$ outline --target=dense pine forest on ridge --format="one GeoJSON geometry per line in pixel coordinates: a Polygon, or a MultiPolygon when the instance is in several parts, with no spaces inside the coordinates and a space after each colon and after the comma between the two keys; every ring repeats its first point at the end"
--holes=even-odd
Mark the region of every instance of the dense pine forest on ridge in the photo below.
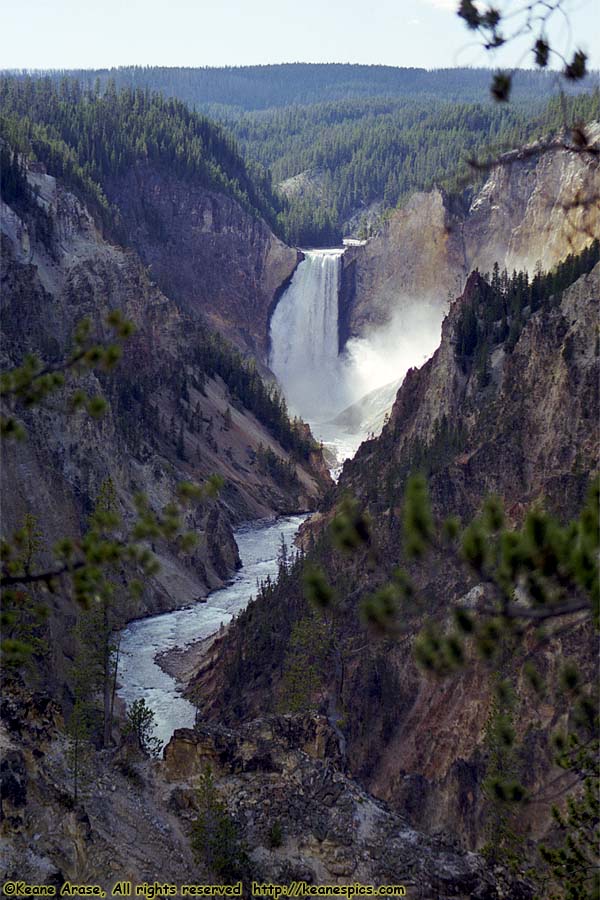
{"type": "Polygon", "coordinates": [[[20,80],[3,77],[0,81],[0,135],[14,150],[34,156],[48,167],[48,171],[82,192],[83,198],[108,220],[112,217],[102,186],[104,179],[122,172],[138,161],[149,161],[172,170],[179,176],[192,179],[203,186],[229,194],[250,210],[275,225],[276,202],[266,177],[242,160],[231,137],[220,127],[188,109],[183,103],[141,90],[118,90],[111,84],[103,94],[81,90],[77,81],[65,79],[58,86],[50,78],[20,80]]]}
{"type": "MultiPolygon", "coordinates": [[[[31,151],[59,175],[66,175],[101,210],[107,207],[102,181],[138,160],[150,160],[232,196],[264,218],[290,245],[325,246],[340,243],[343,234],[364,236],[380,214],[402,202],[412,192],[437,186],[460,193],[473,178],[467,160],[502,151],[561,127],[564,109],[551,95],[552,77],[524,71],[516,78],[515,101],[508,106],[485,101],[489,70],[455,70],[435,72],[359,66],[283,66],[274,80],[271,66],[236,70],[128,68],[99,72],[49,73],[41,77],[5,76],[0,83],[1,134],[18,149],[31,151]],[[221,120],[220,126],[203,117],[221,120]]],[[[597,90],[567,98],[574,117],[589,121],[600,116],[600,96],[597,90]]]]}
{"type": "MultiPolygon", "coordinates": [[[[67,70],[39,73],[59,81],[64,77],[75,77],[82,85],[93,87],[97,81],[102,87],[112,80],[118,88],[124,87],[148,89],[179,98],[190,106],[205,112],[215,112],[214,107],[225,107],[248,111],[374,97],[399,97],[418,96],[424,99],[444,99],[455,102],[480,102],[487,92],[490,73],[488,69],[457,68],[432,70],[373,65],[292,63],[292,64],[214,68],[206,67],[185,68],[149,66],[127,66],[110,69],[88,70],[67,70]]],[[[555,90],[555,76],[551,73],[524,71],[516,73],[513,100],[547,100],[555,90]]]]}

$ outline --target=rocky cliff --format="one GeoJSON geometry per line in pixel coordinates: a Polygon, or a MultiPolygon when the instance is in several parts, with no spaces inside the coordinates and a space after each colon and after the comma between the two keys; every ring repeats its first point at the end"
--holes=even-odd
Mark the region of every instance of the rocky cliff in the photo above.
{"type": "MultiPolygon", "coordinates": [[[[99,883],[109,895],[116,880],[128,879],[135,883],[211,883],[215,875],[200,861],[194,860],[190,848],[190,832],[199,812],[197,778],[211,766],[217,795],[250,849],[249,878],[281,885],[300,880],[308,884],[348,885],[356,883],[405,885],[407,895],[426,900],[499,900],[503,897],[530,900],[531,889],[499,867],[491,871],[477,854],[461,852],[453,843],[419,833],[383,803],[374,799],[340,770],[336,736],[323,717],[268,717],[249,723],[239,731],[208,725],[176,732],[165,750],[164,761],[148,761],[126,746],[115,752],[96,752],[83,764],[80,802],[73,804],[67,745],[59,711],[49,699],[11,688],[3,698],[0,738],[3,759],[0,773],[3,839],[0,860],[2,878],[60,887],[65,881],[99,883]]],[[[247,880],[244,896],[250,896],[247,880]]]]}
{"type": "Polygon", "coordinates": [[[457,348],[457,330],[465,305],[469,304],[483,282],[478,273],[471,274],[461,298],[453,305],[443,325],[441,346],[423,368],[410,370],[397,396],[388,423],[378,441],[364,442],[355,459],[347,463],[341,483],[383,508],[388,500],[401,496],[403,481],[412,462],[416,446],[431,448],[444,418],[460,443],[459,449],[449,440],[431,474],[432,490],[441,507],[469,517],[484,496],[497,490],[510,508],[522,507],[543,496],[563,518],[573,515],[580,506],[589,474],[597,467],[598,427],[598,351],[595,331],[600,293],[600,270],[597,266],[565,291],[557,306],[548,306],[529,316],[512,351],[504,340],[489,348],[489,364],[484,377],[471,358],[463,358],[457,348]]]}
{"type": "MultiPolygon", "coordinates": [[[[44,537],[43,559],[58,537],[82,535],[103,481],[111,479],[125,524],[133,519],[135,493],[144,492],[155,511],[174,500],[179,481],[204,482],[212,473],[224,476],[224,486],[219,498],[196,504],[186,513],[186,526],[198,535],[197,548],[186,554],[161,541],[154,546],[162,570],[145,584],[142,600],[130,609],[130,616],[170,609],[190,602],[226,581],[239,563],[231,525],[248,519],[290,512],[313,506],[328,477],[317,452],[299,463],[289,447],[286,451],[261,417],[258,405],[253,413],[242,403],[235,382],[242,364],[226,345],[212,342],[210,334],[155,285],[134,251],[119,247],[103,239],[91,215],[75,196],[38,166],[27,174],[35,197],[35,209],[2,204],[2,368],[18,365],[28,351],[54,363],[66,357],[76,323],[87,316],[99,338],[108,337],[105,317],[117,308],[135,325],[135,334],[125,345],[124,357],[113,374],[85,374],[82,384],[90,393],[105,398],[108,411],[97,421],[81,410],[72,414],[62,401],[20,413],[29,433],[26,442],[5,442],[2,455],[3,533],[9,534],[32,512],[44,537]],[[34,211],[41,208],[51,226],[42,241],[35,227],[34,211]],[[206,356],[220,353],[221,367],[207,369],[206,356]]],[[[58,645],[68,642],[74,613],[68,604],[50,618],[58,645]]],[[[74,383],[67,382],[65,397],[72,395],[74,383]]]]}
{"type": "MultiPolygon", "coordinates": [[[[527,505],[540,500],[564,521],[579,511],[591,474],[597,471],[600,415],[597,320],[600,297],[600,264],[591,271],[535,312],[525,309],[523,326],[513,340],[499,339],[487,346],[484,367],[462,351],[459,332],[467,309],[476,302],[478,316],[484,316],[489,287],[475,272],[444,322],[441,346],[428,363],[408,373],[380,438],[363,443],[354,459],[346,463],[336,492],[327,501],[325,515],[314,521],[304,543],[311,557],[326,568],[339,600],[338,662],[325,673],[325,706],[344,734],[348,769],[420,828],[452,828],[470,847],[485,843],[485,800],[480,787],[489,761],[488,725],[493,705],[492,680],[479,664],[440,682],[425,677],[415,664],[412,649],[416,635],[427,620],[444,621],[451,603],[465,596],[475,603],[483,588],[453,564],[440,559],[414,573],[426,602],[409,615],[397,639],[375,640],[357,614],[361,596],[380,585],[382,574],[402,562],[402,499],[407,476],[416,465],[427,471],[434,512],[440,516],[458,515],[468,522],[489,492],[501,496],[511,522],[520,522],[527,505]],[[372,516],[377,551],[341,559],[317,537],[329,512],[346,491],[354,495],[372,516]]],[[[224,638],[198,675],[195,685],[209,714],[235,721],[283,701],[280,686],[293,625],[308,614],[298,570],[262,608],[258,600],[224,638]],[[268,671],[255,650],[268,640],[268,671]],[[246,679],[240,684],[238,660],[242,660],[246,679]]],[[[515,659],[506,664],[519,686],[520,774],[538,799],[525,812],[521,823],[536,840],[548,830],[550,819],[548,784],[558,777],[545,736],[566,719],[560,703],[535,703],[523,682],[515,659]]],[[[586,625],[575,623],[554,638],[537,661],[552,684],[562,659],[576,657],[593,680],[594,643],[586,625]]]]}
{"type": "MultiPolygon", "coordinates": [[[[490,368],[485,377],[457,352],[457,327],[464,308],[482,280],[474,273],[444,323],[440,348],[426,366],[408,373],[380,439],[365,443],[341,475],[340,490],[349,489],[383,521],[384,543],[388,553],[401,544],[397,524],[404,484],[412,465],[425,465],[434,509],[440,516],[458,514],[465,522],[478,512],[483,498],[493,492],[501,497],[512,523],[520,522],[526,508],[540,500],[564,522],[580,510],[591,475],[598,471],[600,406],[597,325],[600,300],[600,265],[566,289],[559,302],[530,315],[512,351],[502,342],[490,349],[490,368]],[[441,422],[448,423],[441,441],[441,422]]],[[[418,822],[447,822],[457,815],[467,827],[469,842],[482,840],[480,779],[485,767],[485,738],[491,699],[490,680],[480,668],[441,683],[426,680],[409,659],[414,632],[426,620],[419,617],[387,659],[401,692],[395,713],[374,712],[370,727],[353,729],[360,766],[375,793],[415,811],[418,822]],[[373,766],[373,744],[364,735],[384,725],[390,730],[386,747],[373,766]]],[[[565,709],[549,701],[536,708],[521,680],[520,733],[524,777],[541,799],[522,816],[535,838],[543,834],[549,823],[548,783],[557,776],[543,736],[564,721],[565,709]]],[[[548,645],[539,664],[552,684],[561,660],[572,658],[587,666],[588,677],[594,680],[594,640],[586,626],[575,623],[548,645]]],[[[473,601],[483,586],[465,584],[458,573],[429,573],[425,590],[431,599],[425,615],[443,618],[449,602],[474,589],[473,601]]],[[[357,696],[368,674],[357,666],[348,686],[349,696],[357,696]]]]}
{"type": "MultiPolygon", "coordinates": [[[[413,194],[402,207],[392,212],[379,233],[363,246],[349,247],[345,254],[342,293],[342,339],[368,334],[370,329],[386,324],[405,307],[417,302],[442,309],[459,293],[468,273],[477,268],[482,272],[491,271],[495,262],[509,270],[525,268],[532,273],[537,263],[548,269],[571,253],[577,253],[600,232],[600,170],[596,156],[564,151],[537,154],[508,154],[505,164],[494,166],[480,191],[460,197],[450,197],[440,189],[413,194]]],[[[596,123],[588,127],[591,143],[600,140],[600,125],[596,123]]]]}
{"type": "Polygon", "coordinates": [[[269,315],[278,290],[291,276],[299,260],[297,252],[284,244],[275,236],[262,219],[245,210],[231,197],[176,178],[168,172],[138,163],[121,176],[107,180],[106,191],[119,210],[128,245],[134,247],[162,289],[190,315],[204,319],[238,345],[264,361],[266,357],[269,315]]]}

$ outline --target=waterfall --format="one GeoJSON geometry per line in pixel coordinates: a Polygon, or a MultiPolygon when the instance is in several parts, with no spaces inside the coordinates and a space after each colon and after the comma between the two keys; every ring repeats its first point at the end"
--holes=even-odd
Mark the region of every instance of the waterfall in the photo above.
{"type": "Polygon", "coordinates": [[[305,258],[296,269],[290,285],[279,302],[272,317],[270,329],[271,349],[269,363],[282,388],[291,412],[311,423],[325,421],[341,410],[346,402],[345,380],[343,376],[342,363],[338,355],[338,298],[343,250],[305,250],[305,258]]]}
{"type": "Polygon", "coordinates": [[[370,433],[380,433],[385,414],[390,409],[401,381],[411,366],[422,365],[438,346],[443,309],[440,304],[431,305],[419,298],[399,297],[397,307],[386,325],[348,342],[342,355],[338,355],[338,298],[343,250],[305,250],[305,258],[298,266],[289,286],[277,305],[271,320],[269,364],[281,387],[290,411],[310,424],[313,435],[322,441],[339,463],[354,454],[359,444],[370,433]]]}

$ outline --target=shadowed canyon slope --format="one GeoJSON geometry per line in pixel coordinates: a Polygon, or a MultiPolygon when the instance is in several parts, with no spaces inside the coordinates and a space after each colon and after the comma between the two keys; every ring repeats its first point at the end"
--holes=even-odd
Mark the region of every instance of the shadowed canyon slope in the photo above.
{"type": "MultiPolygon", "coordinates": [[[[339,557],[321,543],[310,549],[322,526],[316,517],[304,540],[310,556],[326,568],[341,605],[336,627],[340,659],[327,670],[324,702],[334,722],[341,720],[349,770],[364,781],[372,791],[406,813],[417,826],[451,828],[473,847],[485,842],[483,781],[488,757],[486,730],[492,702],[492,681],[480,665],[442,681],[428,680],[415,665],[411,647],[425,620],[445,621],[449,604],[467,595],[474,604],[484,589],[448,560],[434,559],[412,573],[427,602],[425,609],[409,612],[399,639],[378,640],[367,632],[357,610],[361,597],[381,584],[382,571],[404,563],[401,538],[402,500],[407,477],[415,466],[427,472],[434,511],[439,516],[458,515],[468,522],[490,492],[502,497],[510,522],[520,523],[526,506],[540,499],[564,521],[579,510],[598,460],[600,406],[598,393],[599,357],[596,329],[600,294],[600,264],[534,313],[528,310],[518,336],[492,341],[483,369],[473,349],[466,355],[459,352],[460,322],[473,302],[482,316],[489,290],[477,272],[471,275],[461,298],[453,304],[443,326],[441,346],[427,364],[408,373],[381,437],[364,443],[353,460],[346,463],[338,487],[326,504],[329,511],[348,490],[372,516],[377,564],[359,552],[354,560],[339,557]]],[[[298,570],[293,570],[269,601],[257,601],[213,648],[192,689],[209,700],[210,715],[233,722],[282,702],[282,678],[292,627],[308,613],[298,570]],[[268,645],[268,671],[253,648],[268,645]]],[[[529,790],[542,792],[557,775],[544,735],[565,719],[561,704],[537,703],[519,679],[517,662],[507,661],[508,673],[518,679],[519,771],[529,790]]],[[[576,624],[551,642],[539,664],[552,684],[562,657],[577,656],[589,678],[593,670],[593,641],[585,626],[576,624]]],[[[537,838],[550,826],[549,802],[541,800],[527,808],[523,821],[537,838]]]]}
{"type": "MultiPolygon", "coordinates": [[[[52,224],[49,233],[40,237],[34,208],[2,206],[2,354],[5,368],[20,363],[27,351],[55,363],[67,355],[76,323],[88,316],[100,337],[109,335],[103,320],[111,309],[119,309],[137,328],[113,374],[86,374],[82,383],[89,392],[103,397],[108,405],[106,414],[96,422],[83,411],[70,414],[65,404],[27,411],[22,415],[29,434],[26,442],[8,442],[2,451],[3,525],[6,535],[19,526],[27,512],[34,514],[45,537],[44,557],[58,537],[82,535],[103,481],[111,478],[125,523],[133,518],[135,492],[143,491],[156,511],[175,499],[177,483],[187,480],[199,483],[218,473],[226,482],[218,499],[195,504],[186,515],[186,525],[200,538],[194,550],[184,554],[161,541],[155,548],[162,570],[146,583],[141,601],[130,609],[130,615],[160,611],[190,602],[226,581],[239,563],[231,526],[241,521],[313,507],[329,476],[304,434],[305,458],[294,449],[294,431],[284,424],[278,440],[274,430],[279,414],[257,374],[237,357],[232,349],[183,312],[150,279],[136,254],[103,240],[90,213],[76,197],[38,167],[27,176],[39,193],[38,203],[52,224]]],[[[55,617],[57,643],[69,638],[63,626],[74,617],[68,602],[55,617]]],[[[76,388],[67,384],[67,399],[76,388]]]]}
{"type": "Polygon", "coordinates": [[[177,178],[163,170],[158,171],[150,165],[139,164],[118,178],[110,178],[106,187],[108,196],[119,208],[129,245],[135,248],[163,290],[191,316],[202,318],[243,349],[248,350],[261,360],[265,360],[269,316],[278,291],[290,278],[298,262],[299,254],[276,237],[262,219],[244,209],[232,198],[177,178]]]}

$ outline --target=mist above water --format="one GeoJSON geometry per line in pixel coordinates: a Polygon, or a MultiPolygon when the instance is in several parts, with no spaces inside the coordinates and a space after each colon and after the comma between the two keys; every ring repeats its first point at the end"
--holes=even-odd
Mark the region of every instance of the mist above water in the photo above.
{"type": "Polygon", "coordinates": [[[384,326],[373,331],[368,337],[354,338],[348,341],[345,350],[345,361],[346,377],[358,399],[393,381],[401,381],[411,367],[420,367],[433,353],[440,343],[441,325],[445,312],[440,306],[407,299],[397,311],[391,321],[384,326]]]}
{"type": "Polygon", "coordinates": [[[281,386],[291,413],[299,416],[310,424],[313,433],[334,451],[340,462],[355,452],[359,444],[371,433],[379,433],[386,413],[391,407],[398,387],[409,368],[423,364],[439,345],[441,324],[445,311],[440,305],[407,298],[400,300],[391,320],[365,337],[351,339],[342,354],[338,354],[338,300],[343,250],[305,250],[305,258],[299,265],[287,290],[280,300],[271,319],[271,349],[269,363],[281,386]]]}

